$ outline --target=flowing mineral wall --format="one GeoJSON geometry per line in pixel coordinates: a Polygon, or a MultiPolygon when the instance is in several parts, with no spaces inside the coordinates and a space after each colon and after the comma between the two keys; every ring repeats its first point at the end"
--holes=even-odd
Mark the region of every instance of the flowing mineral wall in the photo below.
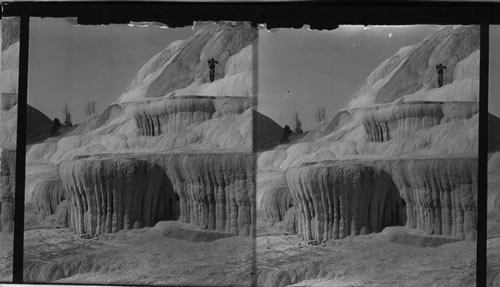
{"type": "Polygon", "coordinates": [[[285,150],[276,150],[263,152],[259,157],[259,169],[284,171],[290,167],[299,166],[303,163],[327,160],[337,160],[344,159],[394,157],[409,154],[432,154],[439,155],[478,152],[478,102],[411,102],[406,103],[398,102],[366,108],[355,109],[341,112],[341,116],[333,119],[330,127],[317,132],[312,137],[314,141],[306,141],[291,145],[285,150]]]}
{"type": "MultiPolygon", "coordinates": [[[[264,209],[269,224],[273,224],[284,220],[286,212],[293,206],[293,198],[285,181],[284,174],[278,173],[265,180],[257,180],[257,209],[264,209]]],[[[258,177],[265,177],[261,172],[258,177]]]]}
{"type": "Polygon", "coordinates": [[[165,100],[160,102],[154,102],[146,104],[136,111],[135,116],[136,122],[141,134],[147,136],[152,136],[179,131],[184,129],[193,123],[198,122],[205,121],[211,118],[215,110],[213,106],[212,99],[208,98],[182,98],[180,99],[165,100]]]}
{"type": "Polygon", "coordinates": [[[298,225],[297,230],[302,239],[322,242],[331,239],[341,239],[350,235],[367,234],[373,232],[379,232],[386,226],[402,224],[404,220],[404,213],[402,213],[402,202],[397,190],[389,174],[384,171],[371,166],[355,163],[344,162],[340,164],[327,165],[313,165],[294,168],[290,168],[286,174],[286,181],[293,196],[293,200],[298,212],[298,225]]]}
{"type": "Polygon", "coordinates": [[[442,103],[436,102],[414,103],[403,103],[393,104],[373,109],[368,109],[362,119],[364,127],[367,133],[369,141],[380,142],[388,141],[392,139],[403,138],[408,137],[423,129],[438,125],[442,123],[454,120],[468,119],[478,112],[478,103],[474,102],[470,103],[442,103]]]}
{"type": "Polygon", "coordinates": [[[175,154],[125,155],[82,156],[70,161],[64,161],[59,164],[59,172],[70,207],[70,225],[76,233],[93,235],[153,225],[160,220],[177,219],[182,222],[197,225],[204,228],[229,232],[237,235],[248,236],[253,234],[255,210],[254,157],[251,153],[200,153],[182,154],[175,154]]]}
{"type": "Polygon", "coordinates": [[[264,192],[262,200],[263,200],[264,210],[268,219],[268,223],[273,224],[280,221],[284,220],[286,212],[293,206],[293,198],[287,186],[273,186],[266,192],[264,192]]]}
{"type": "Polygon", "coordinates": [[[349,161],[343,160],[303,166],[289,169],[286,174],[286,179],[299,213],[299,234],[306,240],[322,240],[380,231],[385,226],[406,223],[407,227],[421,230],[431,234],[444,235],[467,240],[476,240],[477,200],[477,157],[471,156],[431,158],[431,157],[349,161]]]}
{"type": "Polygon", "coordinates": [[[219,98],[196,96],[187,96],[169,99],[164,99],[160,101],[151,101],[137,107],[134,116],[141,136],[156,136],[164,134],[177,132],[183,130],[191,124],[206,121],[216,117],[238,114],[241,114],[249,108],[255,106],[255,99],[246,97],[223,97],[219,98]]]}
{"type": "MultiPolygon", "coordinates": [[[[25,183],[25,204],[34,205],[37,210],[39,219],[42,220],[54,214],[59,210],[60,213],[65,210],[61,207],[57,207],[66,199],[66,194],[62,183],[59,177],[58,169],[56,165],[38,164],[30,164],[26,166],[25,183]]],[[[67,214],[60,214],[63,218],[67,214]]]]}
{"type": "Polygon", "coordinates": [[[132,157],[106,157],[102,158],[90,157],[69,161],[64,161],[59,164],[59,174],[67,194],[70,212],[70,225],[77,234],[88,234],[92,236],[102,233],[115,232],[124,229],[141,228],[145,226],[153,226],[158,220],[175,219],[175,198],[170,187],[166,181],[163,170],[158,166],[148,161],[132,157]]]}
{"type": "Polygon", "coordinates": [[[179,153],[179,154],[154,155],[153,160],[162,166],[172,184],[174,191],[179,197],[180,214],[179,221],[194,224],[209,229],[229,232],[236,235],[246,236],[253,235],[255,226],[254,222],[256,205],[255,198],[255,156],[251,153],[179,153]]]}
{"type": "Polygon", "coordinates": [[[445,235],[461,239],[476,240],[477,202],[477,177],[478,171],[476,156],[467,157],[425,158],[389,160],[381,165],[390,173],[402,197],[406,203],[406,209],[407,217],[406,226],[425,231],[430,234],[445,235]]]}
{"type": "Polygon", "coordinates": [[[40,219],[44,219],[49,216],[56,213],[57,208],[60,203],[66,198],[65,191],[61,181],[58,179],[44,179],[37,182],[34,187],[34,195],[33,193],[34,200],[38,213],[40,219]]]}

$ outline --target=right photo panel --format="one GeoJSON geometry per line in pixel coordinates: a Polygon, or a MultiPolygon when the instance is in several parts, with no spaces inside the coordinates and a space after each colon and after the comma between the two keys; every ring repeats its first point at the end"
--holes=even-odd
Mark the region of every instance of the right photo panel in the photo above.
{"type": "Polygon", "coordinates": [[[500,53],[498,52],[500,48],[500,25],[490,25],[490,35],[489,71],[488,128],[488,190],[487,209],[488,213],[487,232],[487,250],[488,286],[500,286],[500,195],[500,135],[498,131],[500,130],[500,99],[499,95],[500,89],[500,83],[498,80],[500,73],[500,53]]]}
{"type": "MultiPolygon", "coordinates": [[[[268,144],[258,149],[257,172],[257,286],[475,286],[476,262],[480,33],[480,26],[449,26],[427,25],[397,26],[341,26],[333,30],[314,30],[305,25],[302,29],[281,28],[269,30],[263,24],[259,28],[258,70],[258,116],[272,120],[263,125],[257,122],[257,137],[265,137],[268,144]]],[[[500,170],[500,155],[491,154],[490,169],[500,170]]],[[[489,247],[500,255],[500,239],[495,247],[491,241],[489,247]]],[[[490,204],[489,209],[500,211],[500,204],[490,204]]],[[[500,100],[496,112],[500,116],[500,100]]],[[[497,42],[500,47],[500,28],[497,42]]],[[[490,175],[490,188],[494,185],[490,175]]]]}

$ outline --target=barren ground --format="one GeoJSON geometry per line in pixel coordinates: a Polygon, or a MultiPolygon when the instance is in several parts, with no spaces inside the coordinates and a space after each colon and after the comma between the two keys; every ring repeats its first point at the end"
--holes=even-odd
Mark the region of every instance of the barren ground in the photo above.
{"type": "MultiPolygon", "coordinates": [[[[461,241],[440,245],[446,241],[401,227],[391,227],[381,233],[351,237],[318,245],[309,245],[294,235],[283,235],[279,230],[263,227],[264,221],[260,217],[257,241],[256,276],[255,271],[254,242],[251,238],[232,237],[206,242],[215,238],[207,235],[207,231],[175,223],[169,224],[163,229],[151,228],[123,231],[90,239],[82,239],[66,228],[58,229],[34,229],[25,231],[25,279],[30,282],[51,281],[66,283],[160,284],[165,285],[179,284],[211,286],[230,285],[249,286],[254,278],[262,286],[358,286],[475,286],[475,242],[461,241]],[[201,236],[190,236],[191,241],[174,239],[183,234],[179,230],[193,230],[201,236]],[[431,244],[439,247],[416,247],[431,244]],[[401,245],[392,241],[407,242],[401,245]]],[[[0,259],[2,278],[8,276],[11,260],[3,247],[0,259]]],[[[488,242],[493,246],[500,251],[500,241],[495,244],[488,242]]],[[[5,244],[10,239],[4,235],[1,242],[5,244]]]]}
{"type": "MultiPolygon", "coordinates": [[[[293,286],[435,286],[475,286],[475,266],[476,242],[459,241],[442,245],[438,247],[417,247],[400,244],[387,241],[382,234],[371,234],[351,237],[341,240],[331,241],[326,244],[311,246],[300,240],[296,235],[284,236],[267,236],[259,237],[257,241],[258,254],[257,259],[260,286],[285,286],[289,284],[298,283],[293,286]]],[[[396,228],[400,231],[405,229],[401,227],[396,228]]]]}

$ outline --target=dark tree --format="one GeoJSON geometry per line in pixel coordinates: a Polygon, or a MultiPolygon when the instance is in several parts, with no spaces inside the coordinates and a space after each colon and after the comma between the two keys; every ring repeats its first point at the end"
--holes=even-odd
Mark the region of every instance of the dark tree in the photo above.
{"type": "Polygon", "coordinates": [[[302,134],[303,132],[302,127],[301,129],[301,124],[302,124],[301,120],[297,111],[295,113],[295,132],[298,134],[302,134]]]}
{"type": "Polygon", "coordinates": [[[59,119],[57,118],[56,117],[53,121],[53,128],[51,133],[51,137],[52,136],[56,135],[57,131],[61,128],[61,124],[59,119]]]}
{"type": "Polygon", "coordinates": [[[291,128],[287,125],[285,125],[284,130],[284,132],[282,142],[283,142],[287,141],[289,137],[292,132],[291,128]]]}
{"type": "Polygon", "coordinates": [[[70,127],[73,125],[71,121],[71,115],[69,111],[69,108],[67,104],[65,104],[63,110],[63,112],[65,120],[65,126],[70,127]]]}
{"type": "Polygon", "coordinates": [[[88,100],[85,109],[85,113],[87,116],[91,116],[95,114],[95,101],[92,101],[88,100]]]}
{"type": "Polygon", "coordinates": [[[318,123],[322,123],[326,118],[326,108],[324,108],[318,107],[316,111],[316,116],[315,114],[316,122],[318,123]]]}

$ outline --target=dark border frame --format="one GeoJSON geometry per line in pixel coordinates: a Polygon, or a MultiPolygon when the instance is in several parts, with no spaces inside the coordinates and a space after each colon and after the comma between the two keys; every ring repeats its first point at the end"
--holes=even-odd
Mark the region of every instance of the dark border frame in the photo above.
{"type": "MultiPolygon", "coordinates": [[[[78,24],[101,24],[139,22],[143,21],[164,23],[172,27],[191,25],[195,21],[217,21],[221,20],[242,21],[249,21],[254,24],[266,23],[267,28],[284,27],[299,28],[308,23],[312,29],[335,29],[339,24],[392,25],[415,24],[481,24],[480,94],[478,180],[478,228],[476,260],[476,286],[486,286],[486,269],[487,169],[487,139],[489,56],[489,24],[500,24],[500,3],[490,2],[436,2],[426,1],[410,2],[380,1],[376,2],[360,1],[351,2],[343,1],[276,2],[272,3],[257,2],[235,2],[231,3],[193,2],[184,2],[23,2],[2,2],[3,17],[21,16],[19,84],[17,153],[16,162],[16,195],[13,278],[13,283],[23,283],[24,186],[26,138],[26,115],[28,72],[29,17],[78,17],[78,24]]],[[[105,284],[107,285],[125,286],[125,284],[105,284]]]]}
{"type": "Polygon", "coordinates": [[[27,2],[23,1],[7,2],[2,3],[4,16],[61,17],[78,17],[81,24],[94,24],[127,23],[131,21],[156,21],[166,23],[173,27],[191,25],[193,20],[200,21],[226,20],[237,21],[250,21],[258,23],[266,23],[268,28],[281,27],[292,27],[299,28],[306,23],[310,25],[312,29],[319,28],[331,29],[340,24],[383,24],[387,25],[408,24],[489,24],[500,23],[500,3],[490,2],[459,2],[403,1],[399,2],[391,1],[327,1],[263,2],[201,2],[184,0],[186,2],[113,2],[109,1],[95,2],[27,2]]]}
{"type": "Polygon", "coordinates": [[[489,79],[489,25],[484,24],[480,26],[480,77],[479,94],[480,98],[479,107],[479,127],[478,160],[477,207],[477,219],[476,264],[476,286],[486,286],[487,282],[487,192],[488,187],[487,176],[488,150],[488,99],[489,87],[488,83],[489,79]]]}
{"type": "Polygon", "coordinates": [[[24,216],[25,188],[25,170],[26,148],[26,136],[27,128],[26,124],[27,110],[28,78],[28,65],[29,43],[29,17],[21,17],[20,26],[20,40],[19,63],[18,98],[18,119],[16,145],[16,162],[15,207],[13,259],[13,282],[18,283],[22,283],[23,271],[24,247],[24,216]]]}

